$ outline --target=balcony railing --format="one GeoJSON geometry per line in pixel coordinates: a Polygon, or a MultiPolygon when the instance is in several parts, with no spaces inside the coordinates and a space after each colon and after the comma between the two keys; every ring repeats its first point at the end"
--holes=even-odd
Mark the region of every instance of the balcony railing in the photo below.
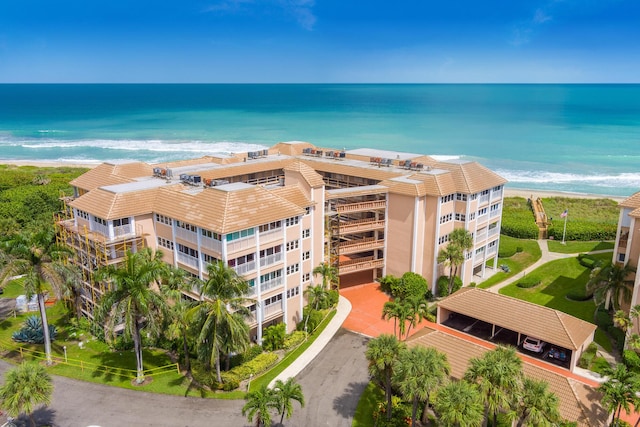
{"type": "Polygon", "coordinates": [[[384,247],[384,240],[380,239],[376,239],[372,237],[348,242],[340,243],[338,247],[338,253],[341,255],[346,254],[350,254],[370,250],[382,248],[384,247]]]}
{"type": "Polygon", "coordinates": [[[476,242],[480,242],[486,240],[488,235],[486,229],[482,232],[478,232],[476,235],[476,242]]]}
{"type": "Polygon", "coordinates": [[[502,198],[503,194],[503,190],[499,190],[501,191],[493,191],[491,195],[492,196],[492,200],[494,200],[502,198]]]}
{"type": "Polygon", "coordinates": [[[91,231],[97,233],[101,234],[104,236],[108,239],[110,239],[110,235],[109,233],[108,226],[93,222],[91,227],[91,231]]]}
{"type": "Polygon", "coordinates": [[[260,258],[260,266],[263,267],[269,266],[277,263],[282,262],[283,257],[283,253],[281,251],[280,253],[276,253],[262,258],[260,258]]]}
{"type": "Polygon", "coordinates": [[[490,218],[494,218],[500,215],[501,214],[501,210],[495,210],[490,212],[490,218]]]}
{"type": "Polygon", "coordinates": [[[260,232],[259,237],[260,235],[260,241],[261,245],[266,242],[275,240],[279,238],[282,238],[282,227],[264,232],[260,232]]]}
{"type": "Polygon", "coordinates": [[[256,263],[255,261],[251,261],[249,262],[235,266],[233,268],[236,272],[239,275],[243,275],[255,270],[256,268],[256,263]]]}
{"type": "Polygon", "coordinates": [[[489,248],[488,248],[486,252],[486,256],[488,257],[496,253],[497,251],[497,245],[494,246],[489,248]]]}
{"type": "Polygon", "coordinates": [[[197,233],[194,232],[180,227],[176,227],[175,229],[175,233],[176,237],[189,242],[193,243],[197,243],[197,233]]]}
{"type": "Polygon", "coordinates": [[[132,224],[128,224],[126,225],[118,226],[113,228],[115,238],[125,237],[134,233],[134,228],[132,224]]]}
{"type": "Polygon", "coordinates": [[[380,201],[371,201],[341,205],[336,206],[336,210],[338,213],[342,213],[362,211],[372,210],[385,209],[386,207],[386,200],[380,201]]]}
{"type": "MultiPolygon", "coordinates": [[[[385,220],[365,219],[360,220],[352,221],[339,224],[339,232],[340,234],[353,233],[378,229],[383,229],[385,226],[385,220]]],[[[336,233],[338,230],[334,230],[336,233]]]]}
{"type": "Polygon", "coordinates": [[[485,204],[489,202],[489,194],[478,197],[480,198],[479,199],[479,203],[480,205],[485,204]]]}
{"type": "Polygon", "coordinates": [[[488,232],[488,236],[490,237],[495,235],[499,233],[500,228],[496,226],[497,227],[490,228],[488,232]]]}
{"type": "Polygon", "coordinates": [[[282,277],[278,277],[273,279],[272,279],[262,283],[260,285],[261,292],[265,292],[276,287],[282,286],[283,282],[283,278],[282,277]]]}
{"type": "Polygon", "coordinates": [[[222,242],[205,236],[201,236],[201,246],[204,248],[220,253],[222,252],[222,242]]]}
{"type": "Polygon", "coordinates": [[[232,241],[227,243],[227,253],[231,253],[247,249],[248,248],[254,248],[256,244],[255,235],[247,237],[232,241]]]}
{"type": "Polygon", "coordinates": [[[342,274],[350,273],[358,271],[369,270],[377,268],[382,268],[384,265],[384,258],[374,259],[371,257],[365,257],[363,258],[358,258],[342,262],[339,265],[339,273],[342,274]]]}
{"type": "Polygon", "coordinates": [[[178,251],[177,256],[178,261],[186,265],[196,268],[199,266],[198,259],[196,258],[180,252],[179,253],[178,251]]]}
{"type": "Polygon", "coordinates": [[[274,304],[267,305],[263,307],[263,319],[274,316],[274,315],[281,314],[283,311],[283,305],[282,301],[281,301],[274,304]]]}

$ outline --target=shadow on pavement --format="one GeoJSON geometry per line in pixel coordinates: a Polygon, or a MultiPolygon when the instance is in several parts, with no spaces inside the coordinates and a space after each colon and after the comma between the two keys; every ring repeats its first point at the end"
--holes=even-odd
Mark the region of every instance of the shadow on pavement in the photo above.
{"type": "Polygon", "coordinates": [[[369,382],[351,382],[340,396],[335,397],[333,401],[333,409],[344,418],[349,418],[354,416],[354,409],[357,405],[358,402],[368,383],[369,382]],[[356,404],[353,404],[354,400],[356,404]]]}

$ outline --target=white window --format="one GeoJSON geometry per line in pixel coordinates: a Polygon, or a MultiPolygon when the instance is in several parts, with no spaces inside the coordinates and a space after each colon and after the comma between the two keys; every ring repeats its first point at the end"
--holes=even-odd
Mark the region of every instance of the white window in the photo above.
{"type": "Polygon", "coordinates": [[[259,231],[261,232],[265,232],[278,229],[282,227],[282,222],[280,221],[276,221],[270,223],[259,226],[259,231]]]}
{"type": "Polygon", "coordinates": [[[101,218],[93,216],[93,221],[104,226],[108,225],[107,224],[107,221],[101,218]]]}
{"type": "Polygon", "coordinates": [[[285,220],[285,224],[288,228],[290,226],[297,225],[299,222],[299,217],[295,216],[297,217],[288,218],[285,220]]]}
{"type": "Polygon", "coordinates": [[[440,224],[443,224],[452,220],[453,218],[453,214],[451,213],[444,215],[440,217],[440,224]]]}
{"type": "Polygon", "coordinates": [[[441,199],[441,203],[447,203],[453,201],[455,197],[455,194],[448,194],[450,195],[442,196],[441,199]]]}
{"type": "Polygon", "coordinates": [[[306,207],[305,210],[305,215],[309,215],[311,212],[311,207],[306,207]]]}
{"type": "Polygon", "coordinates": [[[208,254],[204,253],[203,256],[204,261],[205,263],[214,264],[218,262],[220,260],[208,254]]]}
{"type": "Polygon", "coordinates": [[[500,210],[500,203],[499,203],[492,205],[490,208],[491,212],[494,212],[500,210]]]}
{"type": "Polygon", "coordinates": [[[457,193],[456,196],[456,200],[461,201],[467,201],[467,195],[462,193],[457,193]]]}
{"type": "Polygon", "coordinates": [[[469,216],[469,220],[471,221],[475,219],[476,215],[476,213],[474,212],[472,213],[470,213],[469,216]]]}
{"type": "Polygon", "coordinates": [[[298,285],[297,287],[290,289],[287,290],[287,298],[291,298],[296,296],[299,295],[300,291],[300,287],[298,285]]]}
{"type": "Polygon", "coordinates": [[[201,234],[205,237],[215,240],[220,241],[222,240],[222,236],[219,234],[209,230],[205,229],[201,229],[201,234]]]}
{"type": "Polygon", "coordinates": [[[445,243],[449,241],[449,234],[442,236],[439,239],[439,244],[441,244],[445,243]]]}
{"type": "Polygon", "coordinates": [[[305,282],[309,282],[310,280],[310,273],[305,273],[304,272],[302,281],[305,282]]]}
{"type": "Polygon", "coordinates": [[[298,249],[299,245],[299,240],[297,239],[286,243],[286,250],[289,251],[293,250],[298,249]]]}
{"type": "Polygon", "coordinates": [[[306,260],[310,259],[310,252],[308,251],[306,251],[303,253],[302,260],[306,260]]]}
{"type": "Polygon", "coordinates": [[[77,209],[76,210],[76,217],[78,217],[82,218],[86,220],[89,220],[90,216],[87,212],[77,209]]]}
{"type": "Polygon", "coordinates": [[[160,237],[157,238],[158,244],[159,246],[172,250],[174,250],[174,245],[173,241],[160,237]]]}
{"type": "Polygon", "coordinates": [[[482,208],[478,210],[478,216],[481,216],[487,214],[487,208],[485,207],[486,208],[482,208]]]}
{"type": "Polygon", "coordinates": [[[302,237],[305,238],[309,238],[310,236],[310,229],[305,229],[304,231],[303,229],[302,237]]]}
{"type": "Polygon", "coordinates": [[[286,274],[289,275],[293,274],[299,271],[299,263],[295,263],[297,264],[293,264],[286,267],[286,274]]]}
{"type": "Polygon", "coordinates": [[[466,215],[465,214],[457,213],[455,215],[455,220],[458,221],[464,222],[466,217],[466,215]]]}
{"type": "Polygon", "coordinates": [[[155,216],[156,222],[157,222],[168,225],[172,225],[172,219],[166,216],[158,214],[155,214],[155,216]]]}

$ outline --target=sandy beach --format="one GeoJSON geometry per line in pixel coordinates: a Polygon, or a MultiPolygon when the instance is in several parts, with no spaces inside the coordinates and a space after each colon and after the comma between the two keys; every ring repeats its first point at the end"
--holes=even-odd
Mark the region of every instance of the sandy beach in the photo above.
{"type": "MultiPolygon", "coordinates": [[[[512,188],[505,186],[505,197],[514,197],[535,198],[564,197],[590,199],[600,199],[605,198],[612,199],[618,202],[624,201],[627,197],[607,195],[582,193],[571,192],[529,189],[512,188]]],[[[66,167],[89,168],[97,167],[98,163],[65,162],[24,160],[26,161],[14,160],[4,160],[0,159],[0,164],[20,166],[55,167],[66,167]]]]}

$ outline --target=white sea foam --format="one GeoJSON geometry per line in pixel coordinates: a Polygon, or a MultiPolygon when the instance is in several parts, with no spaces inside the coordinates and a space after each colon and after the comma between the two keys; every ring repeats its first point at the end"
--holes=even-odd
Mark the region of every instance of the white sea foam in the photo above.
{"type": "Polygon", "coordinates": [[[132,151],[142,151],[176,153],[196,153],[200,154],[215,153],[242,152],[262,149],[267,147],[263,145],[240,142],[226,141],[213,142],[197,141],[140,140],[132,139],[115,140],[111,139],[73,140],[64,140],[47,138],[37,139],[19,139],[15,138],[7,139],[2,138],[1,142],[6,145],[15,146],[30,149],[36,149],[59,148],[63,149],[80,148],[132,151]]]}
{"type": "Polygon", "coordinates": [[[640,173],[629,173],[629,172],[614,174],[586,174],[564,173],[553,172],[497,169],[495,172],[502,176],[510,182],[515,183],[523,183],[535,185],[540,184],[584,185],[588,186],[608,188],[617,188],[621,187],[632,188],[640,188],[640,173]]]}

